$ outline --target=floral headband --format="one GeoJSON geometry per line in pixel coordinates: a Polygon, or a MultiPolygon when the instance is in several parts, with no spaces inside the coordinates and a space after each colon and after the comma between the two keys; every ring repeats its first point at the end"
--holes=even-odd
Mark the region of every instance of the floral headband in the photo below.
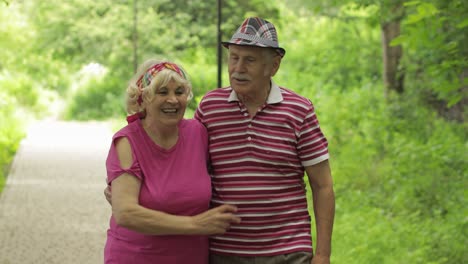
{"type": "Polygon", "coordinates": [[[150,84],[153,79],[156,75],[158,73],[165,69],[168,69],[173,71],[180,75],[183,78],[187,80],[187,78],[185,72],[177,65],[173,63],[169,62],[162,62],[157,64],[156,64],[151,67],[137,80],[136,84],[138,87],[140,92],[140,96],[138,98],[138,102],[140,106],[143,101],[142,96],[142,89],[150,84]]]}
{"type": "Polygon", "coordinates": [[[156,75],[156,74],[165,69],[168,69],[173,71],[179,74],[182,78],[187,79],[186,76],[185,72],[177,65],[173,63],[169,62],[162,62],[154,65],[150,68],[138,79],[136,83],[139,88],[141,89],[144,87],[148,86],[156,75]]]}

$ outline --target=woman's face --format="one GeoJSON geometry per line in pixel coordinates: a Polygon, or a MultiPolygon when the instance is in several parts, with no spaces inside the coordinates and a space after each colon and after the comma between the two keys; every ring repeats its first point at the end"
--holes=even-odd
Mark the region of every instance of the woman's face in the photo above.
{"type": "Polygon", "coordinates": [[[176,83],[173,79],[166,84],[168,85],[157,88],[153,100],[147,105],[146,110],[146,118],[150,118],[160,124],[168,126],[177,125],[184,116],[186,108],[188,101],[188,92],[186,88],[181,84],[176,83]]]}

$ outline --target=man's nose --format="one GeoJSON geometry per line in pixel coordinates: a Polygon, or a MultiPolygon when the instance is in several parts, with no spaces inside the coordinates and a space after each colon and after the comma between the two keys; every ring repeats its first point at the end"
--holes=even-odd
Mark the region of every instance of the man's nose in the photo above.
{"type": "Polygon", "coordinates": [[[234,68],[236,72],[245,72],[245,61],[243,59],[239,59],[236,63],[234,68]]]}

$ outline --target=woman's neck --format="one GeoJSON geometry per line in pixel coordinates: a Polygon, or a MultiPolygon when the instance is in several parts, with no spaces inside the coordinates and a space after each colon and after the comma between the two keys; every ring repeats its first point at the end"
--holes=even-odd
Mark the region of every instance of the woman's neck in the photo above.
{"type": "Polygon", "coordinates": [[[142,119],[142,125],[145,131],[152,140],[158,145],[166,149],[170,148],[176,144],[178,139],[178,126],[172,126],[156,125],[156,123],[147,121],[147,119],[142,119]]]}

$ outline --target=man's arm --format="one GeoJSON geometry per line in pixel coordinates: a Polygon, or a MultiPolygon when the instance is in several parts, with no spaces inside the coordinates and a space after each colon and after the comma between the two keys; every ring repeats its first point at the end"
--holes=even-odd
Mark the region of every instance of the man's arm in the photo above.
{"type": "Polygon", "coordinates": [[[316,226],[317,240],[315,252],[312,264],[330,263],[331,247],[331,241],[335,210],[335,200],[333,188],[333,182],[328,159],[317,164],[305,168],[312,191],[313,204],[316,226]]]}

